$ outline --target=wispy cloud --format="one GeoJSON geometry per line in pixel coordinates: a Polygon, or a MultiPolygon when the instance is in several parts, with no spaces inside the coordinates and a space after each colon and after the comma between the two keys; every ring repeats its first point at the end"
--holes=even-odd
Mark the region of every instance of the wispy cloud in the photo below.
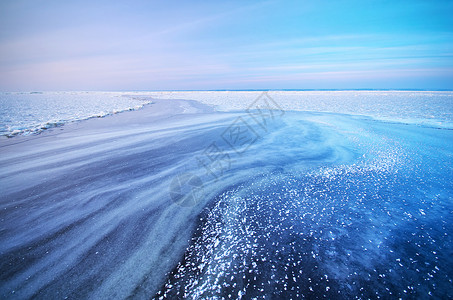
{"type": "Polygon", "coordinates": [[[399,3],[376,6],[374,11],[365,10],[367,4],[354,5],[346,0],[343,6],[326,7],[312,3],[267,1],[207,3],[181,1],[171,5],[158,2],[138,1],[131,6],[114,5],[108,6],[108,13],[100,14],[103,5],[82,0],[79,5],[67,4],[36,6],[4,5],[2,24],[4,28],[0,37],[0,88],[4,90],[17,89],[97,89],[118,89],[188,88],[191,83],[196,89],[223,88],[254,88],[259,87],[278,88],[286,81],[285,87],[299,88],[302,80],[314,86],[343,83],[348,88],[365,84],[372,88],[385,87],[385,76],[404,89],[417,86],[424,80],[427,89],[431,86],[453,87],[450,82],[453,63],[453,27],[445,3],[424,4],[407,10],[399,3]],[[391,7],[391,14],[399,18],[385,16],[391,7]],[[436,12],[435,20],[430,17],[431,12],[436,12]],[[23,21],[13,19],[14,14],[23,21]],[[399,81],[394,75],[403,76],[399,81]]]}

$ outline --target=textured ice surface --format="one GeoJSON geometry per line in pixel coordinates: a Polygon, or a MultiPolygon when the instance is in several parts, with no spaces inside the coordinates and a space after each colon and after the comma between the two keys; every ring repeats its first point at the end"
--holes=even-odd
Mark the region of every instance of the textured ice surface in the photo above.
{"type": "Polygon", "coordinates": [[[100,117],[128,110],[137,109],[150,102],[137,96],[129,96],[124,93],[102,92],[47,92],[41,93],[33,92],[31,93],[0,93],[0,135],[13,136],[19,134],[25,134],[34,133],[73,121],[77,121],[95,117],[100,117]]]}
{"type": "Polygon", "coordinates": [[[453,261],[452,257],[453,213],[452,191],[453,131],[356,119],[343,116],[295,113],[285,115],[284,126],[273,131],[280,138],[263,137],[261,150],[247,156],[251,162],[258,157],[263,159],[263,165],[273,166],[269,172],[258,173],[251,169],[246,182],[232,186],[217,196],[200,216],[197,229],[183,259],[174,270],[156,298],[244,298],[249,299],[267,297],[282,299],[309,297],[322,298],[425,298],[431,296],[442,298],[452,297],[453,261]],[[283,158],[273,165],[274,155],[265,155],[273,146],[265,142],[269,139],[277,145],[283,158]],[[315,159],[319,165],[299,172],[304,158],[311,162],[315,159]]]}
{"type": "Polygon", "coordinates": [[[357,298],[430,297],[451,298],[453,259],[453,185],[453,130],[417,125],[379,121],[368,117],[316,112],[289,112],[267,120],[264,126],[245,112],[201,113],[190,101],[158,101],[154,104],[138,111],[99,120],[86,120],[87,125],[27,139],[21,137],[10,139],[0,149],[0,298],[9,298],[142,298],[251,298],[255,297],[294,298],[298,297],[357,298]],[[176,201],[170,195],[172,183],[182,173],[192,173],[202,181],[203,196],[190,203],[176,201]],[[245,150],[236,144],[231,147],[230,130],[240,119],[249,125],[241,137],[245,150]],[[199,161],[213,153],[213,142],[223,154],[221,162],[215,158],[216,177],[199,161]],[[147,122],[134,122],[146,113],[166,109],[176,112],[147,122]],[[126,114],[131,114],[132,121],[119,122],[126,114]],[[90,128],[95,122],[109,126],[90,128]]]}

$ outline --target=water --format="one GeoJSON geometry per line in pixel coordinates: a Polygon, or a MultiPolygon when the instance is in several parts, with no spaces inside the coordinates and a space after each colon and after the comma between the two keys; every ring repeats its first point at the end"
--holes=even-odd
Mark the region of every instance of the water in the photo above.
{"type": "Polygon", "coordinates": [[[30,93],[0,93],[0,135],[12,136],[22,134],[38,133],[43,130],[64,124],[69,122],[78,121],[94,117],[101,117],[123,111],[141,108],[145,104],[149,103],[149,101],[138,96],[129,96],[123,93],[101,92],[32,92],[30,93]]]}
{"type": "MultiPolygon", "coordinates": [[[[190,102],[160,102],[179,112],[197,112],[163,117],[153,123],[145,113],[159,110],[153,104],[132,114],[147,121],[143,123],[120,123],[92,132],[86,127],[76,132],[61,131],[57,137],[38,138],[17,145],[0,147],[0,294],[2,298],[164,298],[187,299],[318,298],[452,298],[453,270],[453,131],[444,125],[451,121],[449,93],[434,101],[438,111],[428,113],[443,126],[434,125],[421,104],[414,104],[413,114],[395,104],[391,106],[387,97],[380,104],[376,96],[356,114],[324,112],[284,111],[277,109],[293,102],[295,107],[302,107],[296,101],[274,96],[273,111],[240,110],[237,105],[256,107],[255,98],[246,104],[242,94],[226,109],[227,100],[213,92],[194,92],[189,98],[198,98],[224,111],[215,113],[195,111],[190,102]],[[380,106],[390,107],[373,118],[371,112],[380,106]],[[404,118],[398,119],[398,110],[404,118]]],[[[343,96],[331,103],[334,111],[352,107],[356,102],[343,96]]],[[[411,98],[400,101],[406,104],[417,100],[411,98]]],[[[154,93],[143,93],[147,96],[159,97],[154,93]]]]}

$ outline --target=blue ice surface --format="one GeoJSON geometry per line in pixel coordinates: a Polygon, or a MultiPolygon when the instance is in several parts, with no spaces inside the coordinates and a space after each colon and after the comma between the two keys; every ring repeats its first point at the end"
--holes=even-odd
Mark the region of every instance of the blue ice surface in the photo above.
{"type": "Polygon", "coordinates": [[[453,275],[453,130],[379,121],[368,118],[343,115],[295,112],[287,112],[282,119],[268,124],[267,133],[257,126],[254,131],[262,133],[262,138],[237,159],[238,169],[247,170],[243,182],[234,184],[220,193],[201,213],[196,231],[183,259],[173,271],[155,298],[244,298],[249,299],[267,297],[285,299],[306,297],[325,298],[426,298],[432,296],[443,298],[452,297],[453,275]]]}
{"type": "Polygon", "coordinates": [[[287,111],[283,115],[265,120],[252,118],[247,112],[197,114],[137,128],[126,128],[80,136],[80,132],[62,134],[56,139],[44,138],[36,145],[19,153],[0,149],[0,185],[3,191],[0,197],[0,294],[2,298],[150,298],[251,298],[256,297],[291,298],[302,297],[335,298],[452,297],[453,261],[453,185],[453,130],[394,122],[377,121],[371,118],[343,114],[287,111]],[[173,190],[175,180],[182,172],[200,180],[189,181],[189,189],[173,190]],[[197,188],[198,194],[186,193],[192,188],[197,188]]]}

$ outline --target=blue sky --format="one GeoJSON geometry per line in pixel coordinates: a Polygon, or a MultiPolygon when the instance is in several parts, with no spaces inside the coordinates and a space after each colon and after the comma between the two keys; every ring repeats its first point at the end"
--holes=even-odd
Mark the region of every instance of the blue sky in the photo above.
{"type": "Polygon", "coordinates": [[[213,1],[21,1],[5,0],[0,2],[0,91],[33,90],[153,90],[234,89],[453,89],[453,1],[213,1]]]}

